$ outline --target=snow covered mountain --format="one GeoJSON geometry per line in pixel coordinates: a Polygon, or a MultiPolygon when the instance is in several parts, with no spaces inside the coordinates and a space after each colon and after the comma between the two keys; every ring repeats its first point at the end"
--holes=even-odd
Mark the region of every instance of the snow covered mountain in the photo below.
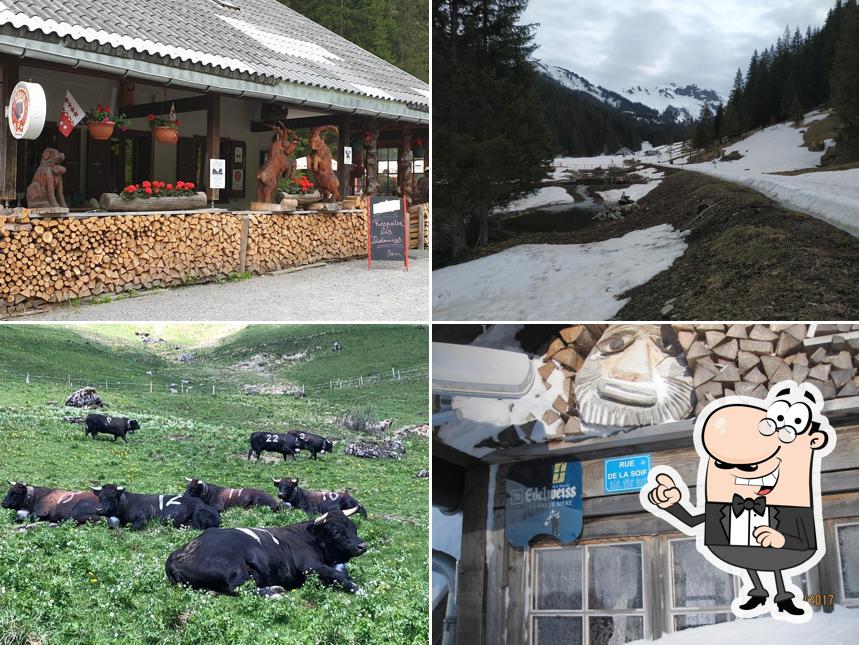
{"type": "Polygon", "coordinates": [[[581,93],[589,96],[601,103],[605,103],[621,111],[639,118],[654,121],[660,119],[660,114],[645,104],[625,97],[608,89],[593,84],[583,77],[571,71],[561,67],[538,63],[537,66],[539,71],[572,91],[581,93]]]}
{"type": "Polygon", "coordinates": [[[679,123],[689,118],[697,118],[703,105],[707,103],[714,112],[720,102],[726,102],[715,91],[701,88],[694,84],[681,87],[673,83],[659,87],[649,88],[638,85],[616,92],[594,84],[576,73],[561,67],[537,63],[538,70],[570,90],[581,93],[643,120],[679,123]]]}
{"type": "Polygon", "coordinates": [[[714,91],[700,88],[694,84],[683,87],[671,84],[651,88],[643,87],[639,85],[621,90],[621,94],[630,101],[643,104],[657,111],[664,117],[678,122],[697,118],[704,104],[708,104],[714,113],[718,105],[726,101],[714,91]]]}

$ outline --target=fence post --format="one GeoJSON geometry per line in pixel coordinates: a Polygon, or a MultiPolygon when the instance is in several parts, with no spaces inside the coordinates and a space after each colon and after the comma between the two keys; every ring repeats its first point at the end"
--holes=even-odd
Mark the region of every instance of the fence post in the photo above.
{"type": "Polygon", "coordinates": [[[150,393],[153,393],[153,383],[151,379],[149,383],[150,387],[150,393]]]}
{"type": "Polygon", "coordinates": [[[212,387],[212,394],[215,395],[215,384],[213,384],[212,387]]]}
{"type": "Polygon", "coordinates": [[[29,385],[30,383],[30,381],[29,372],[27,372],[25,380],[25,383],[29,385]]]}
{"type": "Polygon", "coordinates": [[[359,386],[363,387],[363,377],[361,376],[359,376],[359,386]]]}
{"type": "Polygon", "coordinates": [[[70,374],[68,374],[68,386],[70,389],[71,385],[71,381],[70,374]]]}
{"type": "Polygon", "coordinates": [[[395,380],[395,368],[392,367],[392,380],[395,380]]]}

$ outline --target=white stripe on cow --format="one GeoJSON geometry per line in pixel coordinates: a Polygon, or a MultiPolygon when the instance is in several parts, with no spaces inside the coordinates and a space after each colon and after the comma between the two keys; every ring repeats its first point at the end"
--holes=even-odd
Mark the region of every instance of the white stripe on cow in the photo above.
{"type": "Polygon", "coordinates": [[[261,545],[261,540],[259,536],[254,533],[251,529],[243,528],[238,528],[234,530],[237,530],[253,538],[257,541],[257,543],[261,545]]]}
{"type": "Polygon", "coordinates": [[[163,503],[164,495],[159,495],[159,510],[163,510],[163,503]]]}
{"type": "Polygon", "coordinates": [[[267,530],[263,529],[254,529],[260,531],[261,531],[269,535],[274,542],[274,543],[279,545],[279,540],[274,536],[267,530]]]}
{"type": "Polygon", "coordinates": [[[165,506],[176,505],[181,506],[182,502],[176,500],[180,500],[181,496],[182,495],[176,495],[166,502],[165,506]]]}
{"type": "Polygon", "coordinates": [[[66,494],[62,496],[58,502],[58,504],[61,504],[66,503],[72,501],[77,493],[66,493],[66,494]]]}

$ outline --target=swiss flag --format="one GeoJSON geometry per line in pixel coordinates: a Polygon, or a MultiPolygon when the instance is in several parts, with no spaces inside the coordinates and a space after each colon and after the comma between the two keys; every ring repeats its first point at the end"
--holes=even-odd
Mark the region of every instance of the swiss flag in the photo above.
{"type": "Polygon", "coordinates": [[[58,129],[65,137],[69,136],[74,128],[85,116],[85,112],[77,102],[68,90],[67,91],[63,103],[63,111],[58,121],[58,129]]]}

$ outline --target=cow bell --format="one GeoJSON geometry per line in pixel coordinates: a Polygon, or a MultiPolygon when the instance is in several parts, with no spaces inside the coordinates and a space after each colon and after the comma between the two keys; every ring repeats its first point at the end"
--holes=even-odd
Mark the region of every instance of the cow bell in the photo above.
{"type": "Polygon", "coordinates": [[[111,528],[119,528],[120,525],[120,521],[118,517],[112,516],[107,519],[107,523],[110,529],[111,528]]]}

